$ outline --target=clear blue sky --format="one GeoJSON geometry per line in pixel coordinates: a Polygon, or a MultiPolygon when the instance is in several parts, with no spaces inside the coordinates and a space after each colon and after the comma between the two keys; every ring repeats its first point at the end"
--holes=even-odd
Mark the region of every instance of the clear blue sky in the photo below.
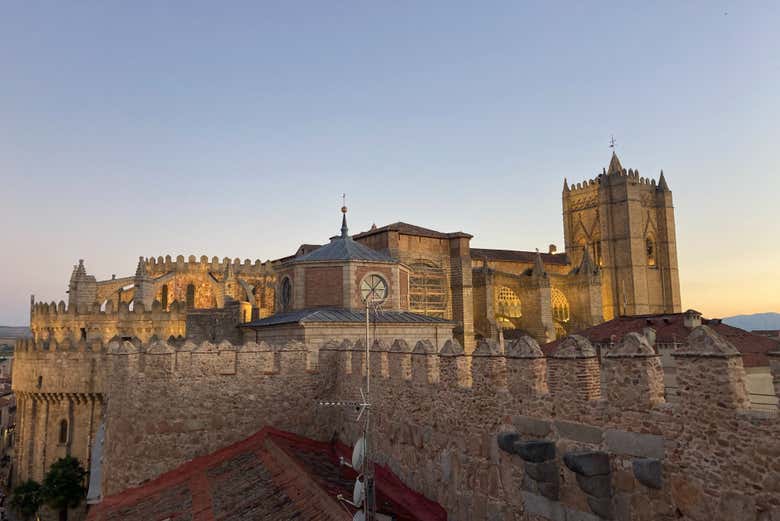
{"type": "Polygon", "coordinates": [[[780,2],[527,3],[523,2],[4,2],[0,16],[0,169],[3,269],[0,276],[0,324],[27,324],[29,293],[46,300],[63,298],[72,265],[84,257],[88,271],[100,277],[132,273],[139,255],[195,254],[268,259],[290,254],[302,242],[322,242],[339,230],[340,193],[347,192],[352,232],[400,220],[447,231],[463,230],[475,234],[474,246],[529,249],[562,242],[560,190],[564,176],[572,183],[594,176],[609,162],[608,137],[614,133],[623,165],[655,178],[662,167],[675,196],[683,303],[713,316],[780,309],[778,219],[780,116],[780,2]]]}

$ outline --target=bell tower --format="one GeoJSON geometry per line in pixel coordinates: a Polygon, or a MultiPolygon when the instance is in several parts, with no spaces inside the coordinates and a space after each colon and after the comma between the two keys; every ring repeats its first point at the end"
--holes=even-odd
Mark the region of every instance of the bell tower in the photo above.
{"type": "Polygon", "coordinates": [[[677,312],[681,311],[674,214],[672,195],[662,171],[658,180],[640,177],[638,170],[624,169],[614,150],[608,168],[595,178],[569,187],[568,182],[564,180],[563,197],[563,216],[566,251],[573,265],[579,265],[586,247],[594,262],[600,267],[602,274],[602,300],[604,320],[618,316],[677,312]]]}

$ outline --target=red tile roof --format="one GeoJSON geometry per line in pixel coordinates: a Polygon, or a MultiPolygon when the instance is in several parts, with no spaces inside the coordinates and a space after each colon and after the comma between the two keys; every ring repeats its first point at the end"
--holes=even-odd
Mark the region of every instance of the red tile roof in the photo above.
{"type": "MultiPolygon", "coordinates": [[[[472,259],[481,259],[486,258],[493,261],[500,261],[519,262],[533,264],[537,254],[536,252],[526,251],[508,250],[492,249],[470,248],[472,259]]],[[[540,253],[543,263],[545,264],[568,265],[569,261],[568,256],[564,253],[553,254],[547,253],[540,253]]]]}
{"type": "MultiPolygon", "coordinates": [[[[107,498],[90,509],[87,521],[120,521],[143,520],[248,521],[257,519],[351,520],[353,509],[347,511],[335,498],[339,494],[351,499],[355,472],[339,465],[339,455],[349,457],[351,450],[343,445],[316,441],[267,427],[249,438],[205,456],[199,457],[142,485],[107,498]]],[[[389,514],[399,521],[446,521],[446,513],[442,507],[403,485],[389,470],[377,465],[375,469],[378,511],[389,514]]]]}
{"type": "MultiPolygon", "coordinates": [[[[684,343],[689,335],[691,330],[684,325],[684,313],[673,313],[619,317],[576,333],[587,338],[593,343],[607,344],[613,340],[618,341],[629,332],[641,332],[646,327],[652,327],[656,332],[656,344],[684,343]]],[[[702,318],[701,323],[710,327],[729,341],[742,353],[744,367],[768,366],[766,353],[777,350],[779,344],[770,338],[755,334],[723,323],[718,319],[708,319],[702,318]]],[[[557,340],[542,346],[542,350],[548,354],[553,351],[561,340],[557,340]]]]}
{"type": "Polygon", "coordinates": [[[379,233],[390,231],[396,231],[405,235],[419,236],[435,238],[446,238],[463,237],[472,238],[472,236],[463,232],[459,232],[445,233],[402,222],[398,222],[359,233],[353,236],[353,240],[379,233]]]}

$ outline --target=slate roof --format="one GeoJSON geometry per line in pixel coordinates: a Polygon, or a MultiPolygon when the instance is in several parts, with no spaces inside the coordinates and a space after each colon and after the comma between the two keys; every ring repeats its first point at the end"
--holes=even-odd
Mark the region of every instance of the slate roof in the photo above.
{"type": "MultiPolygon", "coordinates": [[[[265,318],[242,324],[243,327],[256,328],[283,324],[298,323],[316,323],[320,322],[331,323],[365,323],[365,312],[338,308],[313,308],[283,313],[279,313],[265,318]]],[[[378,323],[433,323],[450,324],[448,320],[406,311],[392,311],[378,310],[376,314],[370,313],[370,321],[378,323]]]]}
{"type": "MultiPolygon", "coordinates": [[[[472,259],[482,259],[486,258],[493,261],[519,262],[533,264],[538,252],[494,249],[471,248],[470,251],[472,259]]],[[[556,254],[544,253],[540,253],[542,259],[544,264],[561,265],[568,265],[569,261],[568,256],[564,253],[556,254]]]]}
{"type": "MultiPolygon", "coordinates": [[[[618,341],[629,332],[641,332],[646,327],[652,327],[656,332],[656,344],[684,343],[692,330],[684,326],[684,313],[673,313],[671,314],[655,314],[619,317],[576,333],[585,337],[593,343],[609,344],[613,337],[618,341]]],[[[767,353],[777,349],[778,343],[773,339],[752,333],[723,323],[718,319],[708,319],[702,318],[701,323],[710,327],[729,341],[742,353],[744,367],[759,367],[768,365],[767,353]]],[[[562,339],[542,345],[542,350],[546,353],[550,353],[555,349],[562,339]]]]}
{"type": "Polygon", "coordinates": [[[354,235],[356,239],[387,231],[395,231],[407,235],[419,236],[446,239],[444,238],[464,237],[471,238],[472,236],[463,232],[456,232],[446,233],[398,221],[394,223],[354,235]]]}
{"type": "Polygon", "coordinates": [[[293,259],[292,262],[345,261],[350,260],[354,260],[378,262],[397,262],[396,260],[385,254],[375,250],[355,241],[349,237],[340,237],[331,238],[331,242],[314,250],[309,253],[293,259]]]}
{"type": "MultiPolygon", "coordinates": [[[[337,494],[351,498],[355,472],[339,465],[339,456],[350,457],[350,448],[338,443],[319,442],[269,427],[266,427],[249,438],[205,456],[199,457],[140,486],[106,498],[89,510],[88,521],[186,520],[213,521],[217,520],[250,521],[261,519],[314,521],[327,520],[351,520],[354,509],[347,510],[338,503],[337,494]]],[[[446,521],[446,513],[442,507],[403,485],[388,469],[377,465],[375,469],[378,511],[400,521],[446,521]]]]}

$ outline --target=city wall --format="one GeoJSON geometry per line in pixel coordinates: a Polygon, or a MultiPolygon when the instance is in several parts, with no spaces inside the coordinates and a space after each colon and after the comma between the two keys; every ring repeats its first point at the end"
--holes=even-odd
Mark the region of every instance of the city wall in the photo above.
{"type": "MultiPolygon", "coordinates": [[[[455,342],[374,342],[371,361],[372,427],[376,462],[389,467],[407,484],[444,505],[451,519],[523,520],[721,520],[774,521],[780,513],[780,422],[776,411],[751,411],[745,388],[745,374],[738,352],[706,326],[700,326],[675,354],[678,370],[678,401],[666,403],[660,361],[645,337],[629,333],[600,365],[595,349],[582,337],[571,336],[548,358],[528,336],[503,345],[483,341],[470,356],[455,342]]],[[[315,350],[293,340],[285,345],[212,343],[114,342],[108,344],[18,345],[21,376],[16,391],[81,400],[73,410],[94,403],[105,419],[107,435],[103,453],[104,496],[138,484],[195,457],[240,440],[268,424],[325,441],[335,435],[351,445],[360,433],[353,408],[319,406],[318,401],[358,400],[366,368],[363,342],[332,341],[315,350]]],[[[771,358],[776,383],[780,380],[780,355],[771,358]]],[[[90,421],[84,411],[82,422],[86,430],[90,421]]]]}
{"type": "Polygon", "coordinates": [[[147,343],[152,337],[165,338],[184,336],[186,329],[187,310],[184,304],[176,302],[171,303],[168,310],[163,310],[159,301],[154,301],[148,310],[141,302],[134,303],[131,311],[127,302],[122,302],[115,308],[113,302],[109,300],[101,310],[101,304],[97,302],[90,306],[66,306],[65,301],[46,303],[36,303],[32,305],[30,325],[34,338],[43,341],[66,342],[77,342],[81,340],[88,342],[98,341],[106,343],[115,337],[126,338],[135,337],[147,343]]]}
{"type": "MultiPolygon", "coordinates": [[[[763,521],[780,517],[780,423],[776,412],[750,411],[746,393],[741,357],[712,332],[698,328],[693,339],[676,354],[679,371],[679,402],[665,403],[661,362],[643,337],[633,333],[601,364],[586,338],[569,337],[551,357],[545,359],[534,342],[526,337],[504,347],[482,342],[472,356],[467,356],[452,342],[437,352],[429,345],[395,345],[372,356],[373,435],[377,462],[390,467],[404,482],[444,505],[453,520],[483,519],[496,520],[730,520],[763,521]],[[604,395],[600,381],[606,379],[604,395]]],[[[343,351],[322,349],[319,370],[337,383],[336,397],[358,397],[363,369],[359,358],[343,351]]],[[[331,412],[341,438],[352,443],[360,433],[352,412],[331,412]]],[[[780,362],[773,367],[779,379],[780,362]]]]}

